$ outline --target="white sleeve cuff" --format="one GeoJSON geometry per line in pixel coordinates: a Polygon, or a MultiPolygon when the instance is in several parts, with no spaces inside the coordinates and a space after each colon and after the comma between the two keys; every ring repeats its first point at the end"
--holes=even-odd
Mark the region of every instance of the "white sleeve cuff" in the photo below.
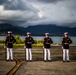
{"type": "Polygon", "coordinates": [[[23,47],[26,48],[26,46],[23,47]]]}
{"type": "Polygon", "coordinates": [[[3,47],[6,48],[6,46],[3,47]]]}

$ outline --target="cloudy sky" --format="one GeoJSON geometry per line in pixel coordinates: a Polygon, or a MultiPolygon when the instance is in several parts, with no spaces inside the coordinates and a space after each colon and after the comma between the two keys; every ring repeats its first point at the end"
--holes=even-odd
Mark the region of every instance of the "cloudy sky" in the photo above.
{"type": "Polygon", "coordinates": [[[0,23],[2,23],[7,22],[5,21],[1,21],[4,20],[10,20],[12,21],[7,21],[8,22],[6,23],[10,23],[14,25],[18,25],[21,26],[26,27],[30,25],[35,25],[44,24],[48,25],[46,24],[55,24],[59,26],[63,26],[76,27],[76,0],[0,0],[0,23]]]}

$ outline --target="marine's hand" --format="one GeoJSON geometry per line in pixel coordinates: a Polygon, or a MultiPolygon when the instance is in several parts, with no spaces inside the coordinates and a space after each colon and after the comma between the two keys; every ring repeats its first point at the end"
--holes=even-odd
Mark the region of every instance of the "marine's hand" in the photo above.
{"type": "Polygon", "coordinates": [[[6,46],[3,47],[6,48],[6,46]]]}

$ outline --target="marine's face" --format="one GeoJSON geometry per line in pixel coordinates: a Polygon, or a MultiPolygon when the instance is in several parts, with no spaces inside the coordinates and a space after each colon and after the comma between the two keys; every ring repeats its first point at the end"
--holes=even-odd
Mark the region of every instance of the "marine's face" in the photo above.
{"type": "Polygon", "coordinates": [[[50,35],[46,35],[46,38],[50,37],[48,36],[50,35]]]}
{"type": "Polygon", "coordinates": [[[11,36],[10,32],[9,34],[8,32],[8,36],[11,36]]]}
{"type": "Polygon", "coordinates": [[[68,37],[67,33],[66,35],[65,33],[64,37],[68,37]]]}
{"type": "Polygon", "coordinates": [[[28,34],[27,37],[30,37],[32,35],[28,34]]]}

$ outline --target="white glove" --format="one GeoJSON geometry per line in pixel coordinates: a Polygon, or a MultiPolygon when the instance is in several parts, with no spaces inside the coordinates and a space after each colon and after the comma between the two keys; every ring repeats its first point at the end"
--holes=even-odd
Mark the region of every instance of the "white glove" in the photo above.
{"type": "Polygon", "coordinates": [[[26,48],[26,46],[23,47],[26,48]]]}
{"type": "Polygon", "coordinates": [[[49,44],[51,43],[47,43],[45,44],[49,44]]]}
{"type": "Polygon", "coordinates": [[[6,46],[3,47],[6,48],[6,46]]]}
{"type": "Polygon", "coordinates": [[[69,43],[64,43],[67,44],[69,43]]]}
{"type": "Polygon", "coordinates": [[[63,50],[63,47],[62,48],[63,50]]]}
{"type": "Polygon", "coordinates": [[[27,42],[28,44],[32,44],[32,42],[27,42]]]}
{"type": "Polygon", "coordinates": [[[43,48],[44,50],[44,47],[43,48]]]}

